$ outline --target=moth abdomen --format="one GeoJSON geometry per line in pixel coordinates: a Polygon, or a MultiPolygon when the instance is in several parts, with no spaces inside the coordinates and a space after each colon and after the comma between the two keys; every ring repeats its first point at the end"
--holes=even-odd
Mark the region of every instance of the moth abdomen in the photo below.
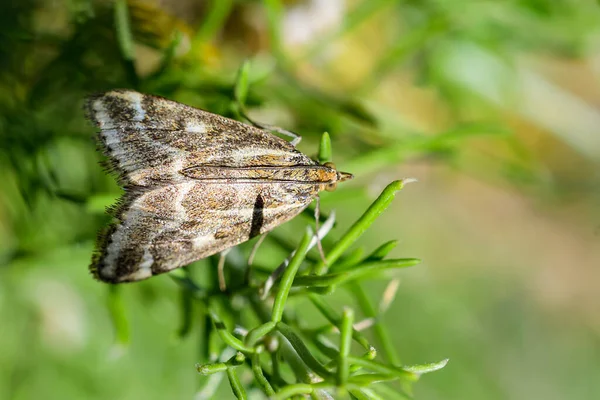
{"type": "Polygon", "coordinates": [[[189,178],[200,181],[226,181],[250,183],[287,183],[328,184],[337,181],[337,172],[329,167],[318,165],[265,166],[240,167],[222,166],[207,166],[201,165],[187,168],[179,172],[189,178]]]}

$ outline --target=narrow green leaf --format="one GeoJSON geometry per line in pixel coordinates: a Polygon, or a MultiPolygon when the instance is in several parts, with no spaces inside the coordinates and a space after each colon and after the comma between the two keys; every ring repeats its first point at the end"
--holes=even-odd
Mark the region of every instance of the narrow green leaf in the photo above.
{"type": "Polygon", "coordinates": [[[367,257],[366,257],[365,261],[369,261],[382,260],[397,246],[398,242],[397,240],[392,240],[385,243],[380,246],[375,250],[367,257]]]}
{"type": "Polygon", "coordinates": [[[443,368],[447,365],[449,359],[445,359],[436,363],[424,364],[419,365],[405,366],[401,367],[405,370],[418,374],[423,374],[433,372],[443,368]]]}
{"type": "Polygon", "coordinates": [[[209,41],[215,38],[219,30],[223,28],[226,18],[230,14],[233,4],[233,0],[212,0],[210,5],[207,9],[207,12],[199,27],[195,36],[195,39],[201,41],[209,41]]]}
{"type": "Polygon", "coordinates": [[[263,370],[261,366],[260,359],[260,355],[257,351],[257,353],[253,354],[251,360],[252,371],[254,375],[255,380],[267,396],[273,396],[275,393],[274,389],[264,375],[263,370]]]}
{"type": "Polygon", "coordinates": [[[337,373],[337,384],[341,386],[345,384],[348,379],[349,373],[349,366],[347,358],[350,353],[353,331],[354,314],[351,308],[345,308],[342,314],[340,330],[340,351],[338,356],[337,373]]]}
{"type": "Polygon", "coordinates": [[[231,347],[241,352],[250,353],[250,354],[255,352],[255,349],[247,346],[229,332],[227,330],[224,323],[220,319],[216,313],[211,311],[210,314],[214,325],[219,335],[224,342],[231,347]]]}
{"type": "Polygon", "coordinates": [[[349,251],[334,264],[331,268],[330,272],[342,271],[349,268],[354,266],[359,263],[362,259],[365,251],[363,247],[359,247],[349,251]]]}
{"type": "Polygon", "coordinates": [[[190,333],[192,326],[192,318],[193,302],[193,298],[190,291],[183,288],[179,289],[180,301],[180,315],[181,320],[179,329],[177,331],[177,335],[180,339],[186,337],[190,333]]]}
{"type": "MultiPolygon", "coordinates": [[[[363,253],[363,250],[359,248],[360,254],[356,254],[355,255],[356,251],[351,252],[348,256],[343,258],[341,262],[337,262],[330,268],[329,272],[338,272],[346,270],[351,268],[358,264],[363,253]],[[353,257],[350,259],[351,254],[353,257]]],[[[399,241],[393,240],[385,243],[380,246],[369,255],[362,260],[362,262],[378,261],[384,259],[390,251],[394,249],[399,241]]]]}
{"type": "Polygon", "coordinates": [[[333,367],[335,361],[334,361],[337,357],[339,353],[339,349],[327,338],[320,334],[318,334],[313,337],[313,343],[319,351],[320,351],[325,355],[332,358],[331,364],[326,365],[333,367]]]}
{"type": "Polygon", "coordinates": [[[262,338],[273,330],[276,326],[276,322],[270,321],[257,327],[249,331],[246,337],[245,342],[248,346],[253,346],[262,338]]]}
{"type": "Polygon", "coordinates": [[[207,376],[220,372],[226,371],[228,367],[225,362],[220,362],[222,363],[202,364],[196,364],[196,368],[198,372],[202,375],[207,376]]]}
{"type": "Polygon", "coordinates": [[[313,288],[340,285],[347,282],[356,280],[360,278],[380,272],[387,269],[404,268],[413,266],[419,264],[422,260],[414,258],[408,258],[404,259],[395,259],[378,261],[362,264],[351,270],[323,275],[308,275],[296,277],[293,286],[306,287],[313,288]]]}
{"type": "Polygon", "coordinates": [[[123,59],[130,61],[134,61],[135,59],[134,43],[131,29],[128,4],[126,0],[115,0],[114,8],[115,18],[115,26],[117,39],[123,59]]]}
{"type": "Polygon", "coordinates": [[[234,395],[235,395],[237,399],[243,400],[247,400],[247,395],[245,390],[237,375],[235,368],[230,367],[226,370],[227,372],[227,376],[229,380],[230,386],[234,395]]]}
{"type": "Polygon", "coordinates": [[[275,394],[272,398],[274,400],[283,400],[291,398],[294,396],[299,395],[311,394],[314,390],[312,385],[308,384],[291,384],[293,385],[288,385],[283,388],[275,394]]]}
{"type": "Polygon", "coordinates": [[[283,48],[281,38],[281,21],[283,21],[283,5],[281,0],[263,0],[263,3],[266,10],[267,18],[267,25],[269,37],[271,51],[280,64],[286,65],[287,63],[286,57],[283,48]]]}
{"type": "Polygon", "coordinates": [[[110,285],[107,301],[108,308],[115,333],[115,345],[124,348],[128,346],[130,342],[130,333],[129,324],[126,316],[125,309],[119,286],[114,285],[110,285]]]}
{"type": "Polygon", "coordinates": [[[289,326],[282,322],[278,322],[277,327],[278,331],[285,337],[305,364],[314,372],[324,378],[328,378],[332,376],[332,373],[323,366],[310,352],[304,343],[300,338],[289,326]]]}
{"type": "Polygon", "coordinates": [[[236,81],[234,89],[234,95],[240,109],[243,110],[245,105],[249,89],[249,76],[250,62],[246,59],[239,68],[237,74],[236,81]]]}
{"type": "Polygon", "coordinates": [[[405,380],[414,381],[418,379],[419,375],[412,372],[399,367],[392,366],[384,364],[374,361],[349,355],[348,359],[351,364],[357,365],[369,370],[385,375],[392,375],[396,376],[401,379],[405,380]]]}
{"type": "Polygon", "coordinates": [[[330,137],[328,132],[324,132],[321,137],[320,145],[319,150],[319,154],[318,158],[320,163],[323,164],[327,162],[332,162],[332,150],[330,137]]]}
{"type": "Polygon", "coordinates": [[[395,193],[403,188],[406,181],[400,180],[393,182],[387,186],[376,200],[371,205],[367,210],[349,229],[329,252],[326,257],[326,265],[321,259],[313,268],[313,272],[320,276],[327,271],[327,265],[332,265],[368,228],[377,218],[391,203],[395,196],[395,193]]]}
{"type": "Polygon", "coordinates": [[[348,380],[348,383],[357,385],[362,386],[368,386],[379,382],[383,382],[397,380],[399,376],[390,374],[372,373],[368,373],[364,374],[359,374],[351,376],[348,380]]]}
{"type": "Polygon", "coordinates": [[[306,231],[299,245],[299,246],[282,276],[281,279],[276,297],[273,305],[271,321],[276,322],[281,321],[286,301],[290,290],[294,281],[294,278],[305,256],[311,241],[313,234],[311,228],[307,227],[306,231]]]}
{"type": "Polygon", "coordinates": [[[168,46],[164,51],[162,60],[160,65],[152,75],[149,79],[154,79],[159,77],[166,72],[172,63],[175,56],[176,52],[182,41],[184,36],[182,32],[178,30],[176,30],[173,37],[168,46]]]}
{"type": "Polygon", "coordinates": [[[384,399],[386,398],[380,396],[372,390],[368,388],[364,387],[361,387],[363,388],[350,390],[351,395],[355,397],[358,400],[392,400],[390,399],[384,399]]]}

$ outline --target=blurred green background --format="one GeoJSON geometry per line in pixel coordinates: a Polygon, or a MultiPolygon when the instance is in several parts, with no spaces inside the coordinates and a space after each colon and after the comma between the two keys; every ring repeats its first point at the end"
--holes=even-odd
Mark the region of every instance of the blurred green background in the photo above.
{"type": "MultiPolygon", "coordinates": [[[[422,379],[415,387],[416,399],[600,399],[600,93],[600,6],[593,0],[306,0],[284,1],[184,0],[128,1],[129,20],[122,20],[111,1],[71,0],[10,0],[0,2],[0,375],[0,399],[137,399],[192,398],[202,378],[195,371],[199,327],[184,339],[177,339],[179,290],[167,275],[122,288],[131,335],[128,348],[117,347],[107,305],[108,287],[93,280],[87,270],[96,232],[108,220],[103,211],[120,193],[117,184],[99,165],[91,126],[84,120],[81,106],[85,94],[126,86],[231,116],[235,73],[244,60],[250,59],[249,111],[256,120],[278,125],[302,134],[301,150],[314,156],[322,131],[331,133],[336,165],[357,178],[322,196],[324,210],[337,209],[339,232],[352,223],[391,180],[415,176],[420,182],[407,187],[359,243],[368,251],[388,240],[400,240],[394,256],[423,258],[424,264],[395,274],[401,280],[397,298],[384,316],[402,361],[409,364],[451,359],[447,367],[422,379]]],[[[297,243],[299,229],[311,220],[300,218],[277,229],[274,235],[297,243]]],[[[258,257],[264,264],[277,265],[282,258],[268,238],[258,257]]],[[[376,302],[387,282],[369,282],[370,293],[376,302]]],[[[335,304],[342,306],[352,300],[339,294],[335,304]]],[[[233,396],[224,383],[222,398],[233,396]]],[[[203,261],[193,268],[211,268],[203,261]]]]}

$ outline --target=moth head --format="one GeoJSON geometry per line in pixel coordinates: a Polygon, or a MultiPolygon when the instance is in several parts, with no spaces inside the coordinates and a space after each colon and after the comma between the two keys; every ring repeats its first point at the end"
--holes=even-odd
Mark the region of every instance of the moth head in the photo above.
{"type": "Polygon", "coordinates": [[[327,162],[322,165],[333,170],[336,172],[336,177],[335,181],[330,182],[325,188],[325,190],[330,191],[334,191],[337,187],[337,183],[352,179],[353,175],[349,173],[338,171],[337,170],[335,164],[331,162],[327,162]]]}

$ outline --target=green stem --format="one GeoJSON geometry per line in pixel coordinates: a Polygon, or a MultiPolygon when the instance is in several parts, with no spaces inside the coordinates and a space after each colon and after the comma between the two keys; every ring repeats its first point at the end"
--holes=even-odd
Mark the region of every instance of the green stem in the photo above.
{"type": "Polygon", "coordinates": [[[338,357],[337,375],[336,378],[338,386],[343,386],[348,379],[349,373],[349,366],[347,358],[349,356],[350,352],[353,330],[354,312],[349,308],[345,308],[342,315],[340,330],[340,351],[338,357]]]}
{"type": "Polygon", "coordinates": [[[327,266],[332,264],[339,259],[342,255],[370,226],[375,220],[391,203],[395,196],[395,193],[404,187],[404,181],[401,180],[393,182],[387,186],[376,200],[371,205],[361,217],[357,220],[328,253],[326,257],[326,265],[322,260],[313,266],[313,272],[318,275],[324,274],[327,270],[327,266]]]}
{"type": "Polygon", "coordinates": [[[363,264],[345,272],[334,273],[318,276],[314,275],[298,276],[294,281],[294,286],[308,287],[311,288],[339,285],[346,282],[356,280],[365,276],[380,272],[387,269],[404,268],[413,266],[419,264],[422,260],[413,258],[408,258],[404,259],[397,259],[377,261],[363,264]]]}
{"type": "Polygon", "coordinates": [[[276,327],[276,322],[270,321],[257,327],[249,331],[246,337],[245,342],[248,346],[252,346],[256,343],[263,337],[272,331],[276,327]]]}
{"type": "Polygon", "coordinates": [[[275,394],[275,392],[273,388],[269,382],[264,376],[260,361],[260,355],[257,351],[257,353],[253,354],[251,360],[252,371],[254,375],[255,380],[267,396],[271,396],[275,394]]]}
{"type": "Polygon", "coordinates": [[[403,368],[382,364],[378,362],[373,361],[349,355],[347,360],[352,364],[374,371],[381,374],[388,375],[393,375],[401,379],[413,381],[418,379],[419,375],[405,370],[403,368]]]}
{"type": "Polygon", "coordinates": [[[274,400],[281,400],[288,399],[294,396],[298,395],[311,394],[314,390],[312,385],[308,384],[293,384],[285,387],[278,392],[273,397],[274,400]]]}
{"type": "Polygon", "coordinates": [[[299,246],[281,278],[278,291],[273,306],[271,320],[276,323],[281,321],[283,314],[285,305],[296,274],[304,258],[310,244],[313,235],[310,227],[307,227],[306,231],[301,241],[299,246]]]}
{"type": "Polygon", "coordinates": [[[233,0],[213,0],[204,19],[195,36],[195,39],[201,41],[208,41],[214,38],[217,32],[224,24],[226,18],[229,14],[233,4],[233,0]]]}
{"type": "Polygon", "coordinates": [[[231,347],[241,352],[247,353],[251,354],[255,352],[254,348],[247,346],[241,341],[230,333],[226,328],[225,324],[219,319],[218,314],[213,311],[210,311],[210,315],[213,321],[215,327],[219,335],[224,342],[231,347]]]}
{"type": "Polygon", "coordinates": [[[116,35],[123,59],[130,61],[135,60],[134,45],[130,22],[128,5],[126,0],[116,0],[114,6],[116,35]]]}
{"type": "Polygon", "coordinates": [[[310,352],[304,343],[296,333],[287,325],[280,321],[277,325],[278,331],[285,337],[302,360],[310,369],[323,378],[327,378],[332,376],[332,373],[323,366],[310,352]]]}
{"type": "Polygon", "coordinates": [[[227,376],[229,380],[231,388],[233,392],[237,399],[243,400],[247,400],[247,395],[244,388],[237,375],[234,367],[228,367],[227,370],[227,376]]]}

